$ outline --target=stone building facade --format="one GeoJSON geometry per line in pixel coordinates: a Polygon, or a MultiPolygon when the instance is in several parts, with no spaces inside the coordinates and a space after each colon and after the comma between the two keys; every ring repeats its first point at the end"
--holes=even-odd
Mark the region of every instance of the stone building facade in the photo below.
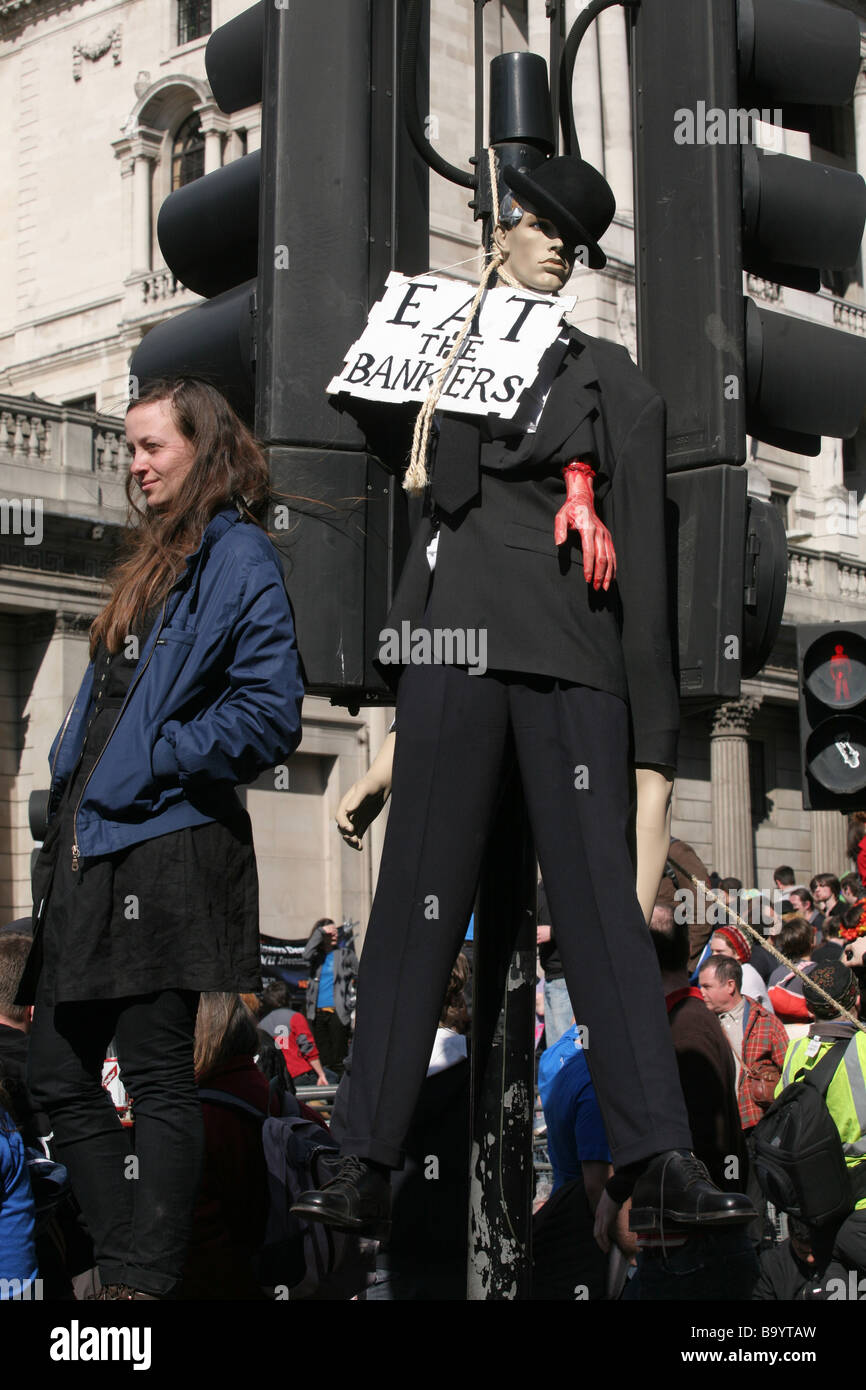
{"type": "MultiPolygon", "coordinates": [[[[84,670],[88,624],[99,605],[110,534],[125,517],[123,417],[130,354],[147,330],[197,299],[177,284],[161,259],[155,231],[158,208],[173,186],[258,148],[261,112],[255,107],[226,118],[216,107],[205,77],[204,50],[208,33],[246,7],[243,0],[0,0],[0,265],[0,581],[0,921],[29,908],[28,794],[45,783],[46,751],[84,670]],[[42,502],[40,540],[7,523],[14,507],[42,502]]],[[[790,583],[782,637],[761,677],[744,685],[743,697],[708,716],[685,714],[675,808],[675,828],[718,871],[768,886],[773,865],[790,861],[799,875],[845,867],[843,817],[803,812],[799,784],[792,623],[866,614],[866,435],[848,443],[826,440],[820,457],[807,459],[754,443],[748,467],[752,492],[771,499],[784,512],[790,545],[790,583]]],[[[320,914],[366,921],[381,844],[381,823],[361,856],[344,849],[331,825],[337,802],[380,744],[389,715],[380,709],[353,715],[319,700],[307,701],[304,740],[288,790],[263,779],[246,793],[255,828],[262,882],[263,931],[301,936],[320,914]]],[[[572,319],[588,332],[619,340],[635,355],[632,159],[626,21],[621,8],[605,10],[581,47],[574,80],[575,116],[584,155],[605,173],[617,197],[617,214],[605,241],[609,264],[602,273],[579,268],[570,288],[579,298],[572,319]]],[[[432,0],[429,135],[445,158],[466,168],[473,149],[472,0],[432,0]]],[[[431,175],[430,265],[471,280],[479,268],[478,229],[467,207],[467,192],[431,175]]],[[[752,280],[748,292],[788,312],[866,334],[862,260],[854,276],[813,297],[752,280]]],[[[483,10],[486,56],[527,46],[547,56],[548,31],[543,0],[491,0],[483,10]]],[[[866,76],[861,72],[853,107],[836,124],[830,160],[866,173],[866,76]]],[[[809,155],[809,135],[788,135],[788,152],[809,155]]],[[[322,74],[327,79],[327,36],[323,33],[322,74]]],[[[568,0],[568,23],[583,5],[568,0]]]]}

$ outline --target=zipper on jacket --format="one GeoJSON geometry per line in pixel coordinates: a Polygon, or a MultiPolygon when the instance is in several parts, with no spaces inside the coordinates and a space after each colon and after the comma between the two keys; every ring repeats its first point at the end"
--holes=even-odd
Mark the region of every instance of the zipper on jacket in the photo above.
{"type": "Polygon", "coordinates": [[[163,607],[156,639],[152,646],[146,662],[130,685],[123,703],[105,743],[84,783],[73,814],[72,872],[77,873],[79,869],[80,859],[80,853],[77,838],[77,815],[89,781],[97,767],[130,699],[132,694],[147,668],[152,657],[165,621],[168,593],[163,600],[163,607]]]}
{"type": "Polygon", "coordinates": [[[53,787],[56,763],[58,758],[64,737],[74,709],[77,697],[77,695],[70,704],[62,726],[59,739],[51,765],[50,774],[52,787],[53,787]]]}

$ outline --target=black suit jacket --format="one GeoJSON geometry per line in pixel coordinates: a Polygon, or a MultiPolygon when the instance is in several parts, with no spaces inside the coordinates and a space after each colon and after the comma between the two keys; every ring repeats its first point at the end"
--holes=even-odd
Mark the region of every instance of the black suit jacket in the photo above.
{"type": "MultiPolygon", "coordinates": [[[[665,529],[665,430],[663,401],[638,371],[623,347],[571,330],[535,433],[526,433],[519,422],[440,415],[440,432],[432,468],[434,503],[440,478],[446,495],[457,474],[466,478],[461,492],[470,499],[451,512],[439,502],[418,523],[386,626],[399,632],[403,621],[419,626],[429,597],[432,628],[486,630],[487,668],[551,677],[592,686],[627,700],[631,711],[635,761],[674,767],[680,708],[673,662],[665,529]],[[611,531],[617,556],[617,579],[607,594],[596,592],[584,581],[579,539],[575,532],[561,548],[553,544],[554,517],[567,498],[561,468],[574,457],[592,460],[596,469],[595,495],[598,514],[611,531]],[[439,543],[433,588],[425,549],[438,526],[439,543]]],[[[362,421],[370,444],[388,464],[405,463],[406,442],[393,433],[384,445],[370,417],[362,421]]],[[[399,674],[384,665],[385,676],[399,674]]]]}

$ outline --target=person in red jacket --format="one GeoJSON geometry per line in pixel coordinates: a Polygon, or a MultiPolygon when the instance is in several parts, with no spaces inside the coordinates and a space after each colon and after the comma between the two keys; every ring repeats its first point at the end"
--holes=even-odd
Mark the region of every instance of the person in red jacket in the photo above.
{"type": "Polygon", "coordinates": [[[699,984],[705,1004],[718,1018],[734,1057],[737,1077],[737,1098],[742,1128],[747,1134],[757,1123],[773,1094],[769,1092],[766,1102],[762,1099],[758,1084],[763,1074],[777,1082],[783,1066],[788,1043],[788,1036],[783,1024],[756,1001],[742,993],[742,968],[739,962],[726,956],[713,955],[705,962],[700,971],[699,984]]]}
{"type": "MultiPolygon", "coordinates": [[[[799,974],[780,965],[769,978],[769,997],[777,1017],[785,1024],[802,1024],[812,1021],[812,1015],[804,996],[804,982],[799,974]]],[[[794,916],[785,920],[776,941],[777,949],[804,974],[809,974],[816,966],[811,957],[815,935],[814,929],[805,918],[794,916]]]]}

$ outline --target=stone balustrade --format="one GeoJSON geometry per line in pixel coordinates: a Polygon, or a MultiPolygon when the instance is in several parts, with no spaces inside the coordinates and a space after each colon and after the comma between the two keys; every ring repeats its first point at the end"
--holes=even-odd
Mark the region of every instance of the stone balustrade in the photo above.
{"type": "Polygon", "coordinates": [[[110,416],[35,400],[0,394],[0,495],[40,497],[49,509],[54,502],[60,512],[69,509],[106,520],[121,520],[125,514],[125,483],[129,457],[122,418],[110,416]]]}
{"type": "Polygon", "coordinates": [[[834,324],[850,332],[866,336],[866,309],[862,306],[842,300],[836,299],[833,303],[833,316],[834,324]]]}
{"type": "Polygon", "coordinates": [[[858,618],[862,620],[866,615],[866,564],[842,558],[824,551],[816,552],[797,547],[788,547],[788,586],[785,611],[786,619],[793,622],[826,621],[828,611],[841,618],[858,618]]]}

